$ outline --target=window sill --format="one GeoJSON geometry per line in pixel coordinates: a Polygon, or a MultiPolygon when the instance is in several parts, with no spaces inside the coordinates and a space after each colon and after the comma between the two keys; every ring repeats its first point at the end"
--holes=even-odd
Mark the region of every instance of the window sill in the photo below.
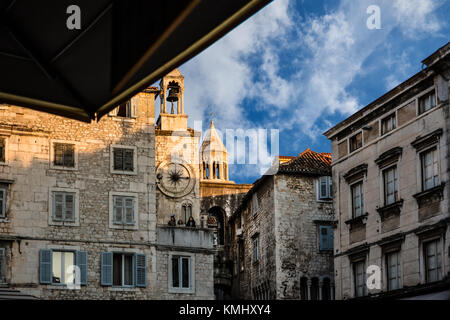
{"type": "Polygon", "coordinates": [[[76,171],[78,170],[77,166],[73,167],[58,166],[54,165],[50,165],[50,169],[54,170],[69,171],[76,171]]]}
{"type": "Polygon", "coordinates": [[[195,294],[195,290],[192,288],[185,288],[183,289],[179,288],[175,288],[171,287],[170,289],[169,287],[169,293],[182,294],[195,294]]]}
{"type": "Polygon", "coordinates": [[[110,229],[119,230],[128,230],[135,231],[139,229],[140,228],[136,225],[128,225],[114,224],[109,225],[110,229]]]}
{"type": "Polygon", "coordinates": [[[139,291],[139,289],[135,287],[110,287],[109,286],[108,291],[112,291],[127,292],[135,292],[139,291]]]}
{"type": "Polygon", "coordinates": [[[368,214],[369,213],[366,213],[362,215],[355,218],[350,219],[346,221],[345,220],[345,224],[352,226],[359,225],[365,225],[367,220],[368,214]]]}
{"type": "Polygon", "coordinates": [[[413,195],[413,196],[417,201],[419,205],[425,200],[437,197],[441,200],[443,199],[443,192],[445,185],[445,183],[441,183],[440,185],[418,193],[413,195]]]}
{"type": "Polygon", "coordinates": [[[50,227],[51,226],[55,226],[72,227],[78,227],[80,226],[79,222],[75,221],[53,221],[53,220],[48,223],[50,227]]]}
{"type": "Polygon", "coordinates": [[[136,122],[136,118],[126,117],[114,116],[113,115],[112,120],[119,122],[127,122],[131,123],[136,122]]]}
{"type": "Polygon", "coordinates": [[[399,215],[401,211],[401,208],[404,200],[402,199],[399,200],[389,205],[384,206],[376,209],[379,214],[381,218],[381,220],[383,220],[390,216],[395,215],[399,215]]]}
{"type": "Polygon", "coordinates": [[[112,175],[113,174],[126,175],[137,175],[137,171],[127,171],[115,170],[111,170],[112,175]]]}
{"type": "Polygon", "coordinates": [[[0,217],[0,223],[9,223],[10,222],[8,218],[6,217],[0,217]]]}

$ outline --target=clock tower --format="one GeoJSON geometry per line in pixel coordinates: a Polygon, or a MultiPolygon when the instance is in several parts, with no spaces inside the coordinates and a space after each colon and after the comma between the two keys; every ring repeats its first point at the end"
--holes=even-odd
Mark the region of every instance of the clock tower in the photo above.
{"type": "Polygon", "coordinates": [[[188,116],[184,113],[184,78],[176,68],[160,81],[160,91],[159,96],[161,104],[159,117],[156,124],[155,134],[156,146],[155,150],[156,162],[156,187],[157,223],[167,225],[171,215],[175,215],[176,222],[184,225],[191,214],[198,227],[200,223],[200,194],[199,190],[200,184],[199,145],[201,133],[187,127],[188,116]]]}

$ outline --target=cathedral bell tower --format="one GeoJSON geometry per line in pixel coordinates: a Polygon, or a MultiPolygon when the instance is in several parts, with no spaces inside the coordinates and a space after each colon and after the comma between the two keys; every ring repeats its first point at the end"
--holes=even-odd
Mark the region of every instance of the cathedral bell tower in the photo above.
{"type": "Polygon", "coordinates": [[[209,129],[206,134],[203,142],[201,148],[201,176],[202,180],[224,182],[229,180],[228,169],[228,153],[219,135],[214,126],[213,120],[209,129]]]}
{"type": "Polygon", "coordinates": [[[160,115],[157,121],[157,125],[163,130],[187,130],[187,122],[188,116],[184,112],[184,77],[176,68],[160,80],[160,93],[159,95],[161,103],[160,110],[160,115]]]}

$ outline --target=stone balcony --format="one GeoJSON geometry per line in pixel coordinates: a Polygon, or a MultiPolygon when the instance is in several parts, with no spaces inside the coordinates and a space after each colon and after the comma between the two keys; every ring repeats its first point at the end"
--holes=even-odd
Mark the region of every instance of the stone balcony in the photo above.
{"type": "Polygon", "coordinates": [[[213,230],[209,229],[201,228],[179,227],[173,227],[161,225],[158,225],[156,231],[157,245],[184,248],[201,249],[205,249],[209,250],[213,249],[213,230]]]}

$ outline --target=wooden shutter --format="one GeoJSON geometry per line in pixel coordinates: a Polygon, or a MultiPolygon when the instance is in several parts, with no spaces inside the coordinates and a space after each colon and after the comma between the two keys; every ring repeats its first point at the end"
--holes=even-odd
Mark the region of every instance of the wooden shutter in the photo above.
{"type": "Polygon", "coordinates": [[[74,219],[75,203],[74,194],[68,193],[66,193],[65,196],[64,208],[65,213],[64,220],[66,220],[73,221],[74,219]]]}
{"type": "Polygon", "coordinates": [[[64,201],[64,194],[60,192],[53,192],[53,218],[58,221],[63,219],[64,201]]]}
{"type": "Polygon", "coordinates": [[[80,284],[83,285],[87,285],[87,266],[88,268],[87,259],[87,252],[83,251],[76,251],[76,256],[75,258],[76,264],[80,269],[80,284]]]}
{"type": "Polygon", "coordinates": [[[112,286],[113,280],[113,253],[111,252],[103,252],[101,255],[101,285],[104,286],[112,286]]]}
{"type": "Polygon", "coordinates": [[[125,216],[125,222],[128,224],[133,224],[134,222],[134,199],[129,197],[128,198],[124,198],[125,216]]]}
{"type": "Polygon", "coordinates": [[[5,217],[6,215],[6,207],[5,203],[6,197],[6,190],[4,189],[0,189],[0,217],[5,217]]]}
{"type": "Polygon", "coordinates": [[[329,226],[327,226],[328,232],[328,238],[327,240],[328,244],[327,246],[329,250],[333,250],[334,245],[333,240],[334,239],[333,234],[334,232],[333,227],[329,226]]]}
{"type": "Polygon", "coordinates": [[[123,149],[114,148],[113,150],[114,164],[114,170],[123,170],[124,166],[123,165],[123,149]]]}
{"type": "Polygon", "coordinates": [[[123,150],[124,154],[124,166],[123,170],[129,171],[133,171],[134,170],[133,166],[134,167],[133,159],[134,151],[131,149],[125,149],[123,150]]]}
{"type": "Polygon", "coordinates": [[[43,284],[51,284],[52,282],[52,250],[42,249],[41,248],[39,256],[40,257],[39,268],[39,275],[40,283],[43,284]]]}
{"type": "Polygon", "coordinates": [[[135,285],[138,287],[146,287],[146,255],[144,254],[135,254],[134,259],[135,257],[135,264],[134,262],[135,268],[135,285]]]}
{"type": "Polygon", "coordinates": [[[325,176],[323,176],[319,178],[319,199],[324,199],[328,198],[327,191],[327,177],[325,176]]]}
{"type": "Polygon", "coordinates": [[[327,250],[328,244],[328,231],[326,226],[319,226],[319,232],[320,246],[320,250],[327,250]]]}
{"type": "Polygon", "coordinates": [[[63,160],[64,154],[64,145],[60,143],[55,143],[54,146],[54,165],[63,166],[64,164],[63,160]]]}
{"type": "Polygon", "coordinates": [[[139,97],[136,96],[131,99],[131,116],[132,118],[136,118],[138,117],[138,113],[139,97]]]}

